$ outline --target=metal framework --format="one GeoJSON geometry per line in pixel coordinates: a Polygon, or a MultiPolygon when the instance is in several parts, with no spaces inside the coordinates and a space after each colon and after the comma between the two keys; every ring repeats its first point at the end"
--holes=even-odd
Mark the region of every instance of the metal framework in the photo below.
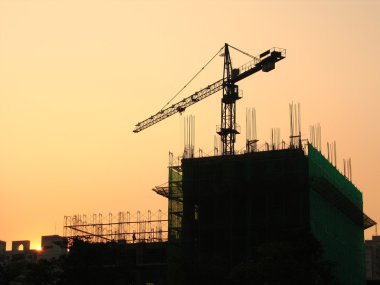
{"type": "Polygon", "coordinates": [[[228,46],[229,45],[225,44],[224,59],[223,87],[223,96],[221,100],[221,124],[219,129],[218,127],[217,133],[221,136],[222,146],[222,155],[234,155],[234,146],[236,139],[236,134],[240,133],[236,124],[236,101],[242,97],[239,97],[238,86],[234,84],[232,79],[234,74],[238,75],[239,71],[232,69],[232,64],[228,46]]]}
{"type": "MultiPolygon", "coordinates": [[[[273,48],[266,51],[256,57],[250,56],[252,60],[239,68],[233,69],[229,49],[230,45],[225,44],[224,51],[224,70],[223,79],[217,81],[211,84],[181,101],[161,110],[147,119],[136,124],[135,128],[133,132],[137,133],[175,114],[184,112],[188,107],[223,89],[223,93],[221,111],[221,125],[217,127],[217,132],[221,137],[223,148],[222,155],[234,154],[234,146],[236,134],[240,133],[236,124],[236,102],[239,98],[237,82],[259,71],[268,72],[275,68],[275,63],[286,57],[286,49],[273,48]]],[[[248,54],[235,48],[233,48],[247,55],[248,54]]]]}
{"type": "Polygon", "coordinates": [[[91,242],[124,241],[128,243],[157,242],[167,241],[168,225],[167,215],[160,210],[153,213],[149,211],[142,213],[138,210],[136,213],[124,212],[120,212],[115,216],[110,213],[107,215],[98,214],[88,215],[81,215],[65,216],[64,219],[64,228],[63,226],[64,237],[71,239],[78,238],[85,239],[91,242]]]}
{"type": "Polygon", "coordinates": [[[152,190],[158,194],[168,199],[168,239],[172,244],[177,242],[180,240],[182,232],[183,203],[182,171],[181,162],[182,157],[174,157],[173,153],[169,152],[169,182],[154,187],[152,190]]]}

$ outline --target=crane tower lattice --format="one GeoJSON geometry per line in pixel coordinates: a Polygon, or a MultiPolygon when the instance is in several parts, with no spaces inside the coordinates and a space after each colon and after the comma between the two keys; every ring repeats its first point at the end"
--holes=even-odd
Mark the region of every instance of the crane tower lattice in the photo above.
{"type": "Polygon", "coordinates": [[[223,89],[223,95],[221,101],[221,123],[217,128],[217,133],[220,135],[222,143],[222,155],[230,155],[234,154],[234,146],[236,138],[236,134],[240,133],[239,127],[236,122],[236,101],[240,99],[237,82],[259,71],[268,72],[274,69],[276,63],[286,57],[286,50],[279,48],[272,48],[262,53],[258,56],[252,56],[225,43],[224,48],[224,65],[223,78],[215,82],[186,98],[168,107],[161,110],[147,119],[136,124],[135,128],[133,132],[137,133],[175,114],[184,112],[187,108],[196,103],[223,89]],[[253,59],[239,68],[233,68],[229,49],[230,47],[251,57],[253,59]]]}

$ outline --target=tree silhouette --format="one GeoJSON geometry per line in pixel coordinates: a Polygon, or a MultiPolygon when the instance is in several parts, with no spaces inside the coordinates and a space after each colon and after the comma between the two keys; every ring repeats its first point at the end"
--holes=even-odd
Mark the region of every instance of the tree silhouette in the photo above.
{"type": "Polygon", "coordinates": [[[334,265],[323,259],[323,250],[321,244],[310,234],[290,240],[266,243],[260,245],[255,248],[253,259],[240,263],[232,269],[229,276],[231,284],[242,285],[248,285],[252,284],[259,285],[275,285],[279,284],[284,285],[290,284],[335,285],[340,284],[333,274],[334,265]]]}

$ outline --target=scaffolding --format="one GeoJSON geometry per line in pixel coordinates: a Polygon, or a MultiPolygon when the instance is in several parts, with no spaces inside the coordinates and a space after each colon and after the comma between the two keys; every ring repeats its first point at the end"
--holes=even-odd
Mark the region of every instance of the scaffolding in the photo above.
{"type": "Polygon", "coordinates": [[[168,228],[169,232],[169,237],[170,241],[179,241],[181,238],[182,228],[183,206],[183,200],[182,177],[182,167],[170,167],[169,170],[169,216],[168,214],[169,224],[168,228]]]}
{"type": "Polygon", "coordinates": [[[84,239],[90,242],[105,242],[114,241],[130,243],[146,243],[167,241],[168,237],[168,224],[167,215],[160,210],[153,212],[150,210],[144,213],[137,211],[136,213],[124,212],[118,212],[116,216],[111,213],[107,215],[99,214],[64,216],[63,236],[72,241],[74,238],[84,239]]]}

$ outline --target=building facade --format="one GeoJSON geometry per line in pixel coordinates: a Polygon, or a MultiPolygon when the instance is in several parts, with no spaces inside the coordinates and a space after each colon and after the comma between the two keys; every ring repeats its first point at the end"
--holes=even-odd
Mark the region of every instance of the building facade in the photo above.
{"type": "MultiPolygon", "coordinates": [[[[365,283],[364,242],[363,229],[373,225],[373,221],[363,214],[362,193],[312,146],[308,145],[307,149],[298,148],[255,152],[238,155],[183,159],[180,168],[169,169],[169,261],[171,255],[181,262],[169,263],[169,277],[171,268],[176,268],[174,272],[181,272],[178,263],[182,266],[182,284],[202,284],[202,280],[211,279],[214,271],[215,282],[224,282],[240,269],[254,263],[258,255],[258,249],[264,245],[293,247],[292,241],[303,244],[310,234],[320,243],[324,251],[323,259],[331,265],[333,275],[343,284],[361,285],[365,283]]],[[[309,263],[309,269],[313,271],[312,256],[305,254],[303,264],[309,263]]],[[[303,278],[313,278],[311,273],[303,278]]],[[[307,284],[310,280],[303,279],[307,284]]]]}
{"type": "Polygon", "coordinates": [[[380,281],[380,236],[374,236],[373,235],[372,240],[366,240],[365,243],[366,270],[366,274],[367,280],[376,280],[380,281]]]}

